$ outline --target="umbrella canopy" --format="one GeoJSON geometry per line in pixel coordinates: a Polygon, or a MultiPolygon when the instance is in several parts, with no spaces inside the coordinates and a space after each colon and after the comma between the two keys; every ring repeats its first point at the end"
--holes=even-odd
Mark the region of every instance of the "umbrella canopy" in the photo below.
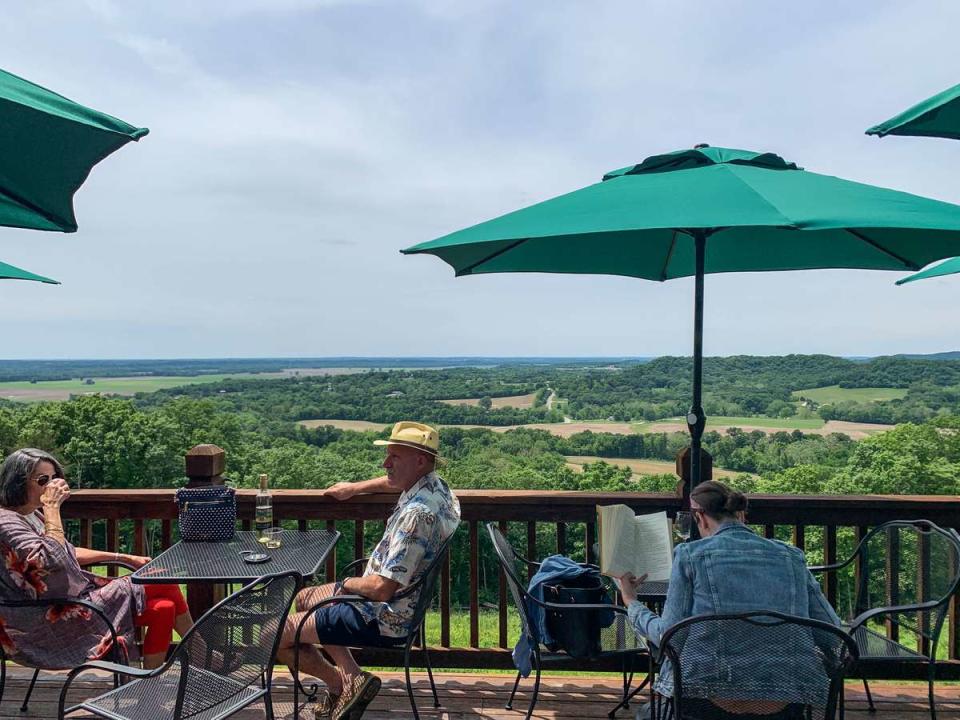
{"type": "Polygon", "coordinates": [[[691,482],[700,477],[700,439],[706,421],[701,405],[703,277],[705,273],[833,268],[917,269],[934,260],[960,254],[960,206],[805,171],[775,154],[703,146],[648,158],[642,163],[607,173],[601,182],[401,251],[406,254],[432,253],[452,266],[458,276],[494,272],[544,272],[612,274],[659,280],[695,275],[693,403],[687,421],[692,440],[691,482]]]}
{"type": "Polygon", "coordinates": [[[954,257],[940,264],[896,281],[895,285],[900,285],[918,280],[960,273],[960,257],[954,257]]]}
{"type": "Polygon", "coordinates": [[[0,262],[0,279],[14,279],[36,281],[51,284],[60,284],[59,281],[32,273],[30,272],[2,262],[0,262]]]}
{"type": "Polygon", "coordinates": [[[130,141],[139,139],[148,133],[147,128],[137,128],[110,116],[77,104],[57,94],[0,69],[0,222],[2,226],[69,232],[78,230],[72,203],[74,194],[86,179],[94,165],[130,141]]]}
{"type": "Polygon", "coordinates": [[[892,135],[938,137],[954,139],[960,139],[960,83],[917,104],[894,117],[867,130],[866,134],[881,136],[892,135]]]}

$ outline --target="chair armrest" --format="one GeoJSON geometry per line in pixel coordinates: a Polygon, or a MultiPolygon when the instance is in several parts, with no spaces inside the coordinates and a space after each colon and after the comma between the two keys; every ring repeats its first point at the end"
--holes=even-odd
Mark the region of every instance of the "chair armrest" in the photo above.
{"type": "Polygon", "coordinates": [[[137,678],[144,678],[157,673],[157,669],[143,669],[117,663],[106,661],[97,660],[87,662],[75,668],[73,672],[84,669],[97,669],[115,673],[122,674],[137,678]]]}
{"type": "Polygon", "coordinates": [[[856,629],[862,626],[868,621],[885,615],[919,611],[932,609],[938,607],[942,601],[929,601],[924,603],[917,603],[905,605],[888,606],[871,609],[864,612],[850,621],[849,626],[851,634],[856,629]]]}
{"type": "Polygon", "coordinates": [[[69,672],[61,689],[59,700],[57,717],[63,718],[66,710],[66,700],[68,692],[73,682],[81,672],[87,669],[97,669],[141,679],[156,675],[166,670],[169,662],[156,669],[150,670],[141,669],[107,661],[96,660],[86,662],[74,668],[69,672]]]}
{"type": "Polygon", "coordinates": [[[369,555],[355,560],[346,565],[343,569],[343,574],[345,575],[353,568],[361,564],[365,564],[370,560],[369,555]]]}
{"type": "Polygon", "coordinates": [[[534,567],[539,568],[541,564],[539,561],[530,560],[523,556],[519,554],[514,552],[516,559],[520,561],[529,567],[534,567]]]}
{"type": "Polygon", "coordinates": [[[338,602],[355,603],[360,603],[369,601],[369,599],[359,595],[336,595],[316,602],[306,610],[302,612],[302,617],[296,628],[294,637],[295,657],[295,677],[298,673],[300,640],[303,628],[307,621],[311,619],[315,611],[324,606],[338,602]]]}
{"type": "MultiPolygon", "coordinates": [[[[530,560],[521,555],[515,553],[515,558],[530,567],[540,568],[542,562],[530,560]]],[[[599,566],[593,563],[577,563],[578,566],[585,569],[590,569],[599,571],[599,566]]]]}
{"type": "Polygon", "coordinates": [[[611,611],[620,614],[627,615],[627,609],[620,605],[601,603],[578,604],[576,603],[554,603],[547,601],[542,601],[528,594],[527,599],[532,601],[539,606],[545,609],[554,610],[590,610],[611,611]]]}
{"type": "Polygon", "coordinates": [[[113,560],[109,560],[86,563],[81,565],[82,568],[99,567],[120,567],[134,571],[138,569],[131,564],[121,560],[113,560]]]}
{"type": "Polygon", "coordinates": [[[304,611],[308,617],[318,609],[323,606],[339,602],[355,603],[366,602],[371,602],[370,598],[355,594],[347,594],[345,595],[335,595],[319,601],[304,611]]]}

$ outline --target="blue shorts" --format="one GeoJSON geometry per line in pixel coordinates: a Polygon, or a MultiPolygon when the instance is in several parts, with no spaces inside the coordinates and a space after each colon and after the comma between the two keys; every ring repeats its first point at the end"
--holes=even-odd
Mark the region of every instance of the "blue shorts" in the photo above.
{"type": "Polygon", "coordinates": [[[378,622],[374,620],[368,622],[354,604],[347,602],[337,602],[318,608],[315,612],[315,624],[319,643],[339,646],[392,647],[405,643],[406,639],[381,635],[378,622]]]}

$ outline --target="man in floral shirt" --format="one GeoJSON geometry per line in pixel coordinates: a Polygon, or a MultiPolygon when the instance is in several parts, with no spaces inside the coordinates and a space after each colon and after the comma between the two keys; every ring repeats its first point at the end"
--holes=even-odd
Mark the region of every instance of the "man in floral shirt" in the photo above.
{"type": "Polygon", "coordinates": [[[301,635],[300,668],[322,679],[329,689],[317,699],[316,716],[319,720],[358,720],[380,688],[380,678],[360,670],[348,648],[352,645],[389,647],[403,644],[410,632],[418,593],[394,600],[399,591],[417,583],[460,523],[459,502],[435,470],[440,441],[436,430],[420,423],[403,421],[396,424],[389,439],[374,442],[386,446],[385,476],[357,483],[339,483],[327,489],[326,495],[342,501],[361,493],[402,493],[362,577],[349,577],[340,582],[308,588],[298,594],[281,641],[280,660],[292,665],[296,628],[307,610],[321,600],[338,595],[362,596],[364,602],[337,602],[323,605],[307,620],[301,635]],[[319,643],[336,664],[336,668],[325,661],[315,645],[319,643]]]}

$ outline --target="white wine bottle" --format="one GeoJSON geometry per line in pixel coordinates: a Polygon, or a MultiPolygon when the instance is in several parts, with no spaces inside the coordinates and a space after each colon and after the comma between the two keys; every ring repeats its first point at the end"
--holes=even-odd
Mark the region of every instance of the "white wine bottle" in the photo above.
{"type": "Polygon", "coordinates": [[[262,473],[259,477],[259,489],[256,496],[255,513],[255,527],[257,540],[262,543],[266,543],[267,538],[264,532],[273,526],[272,497],[268,487],[268,476],[262,473]]]}

